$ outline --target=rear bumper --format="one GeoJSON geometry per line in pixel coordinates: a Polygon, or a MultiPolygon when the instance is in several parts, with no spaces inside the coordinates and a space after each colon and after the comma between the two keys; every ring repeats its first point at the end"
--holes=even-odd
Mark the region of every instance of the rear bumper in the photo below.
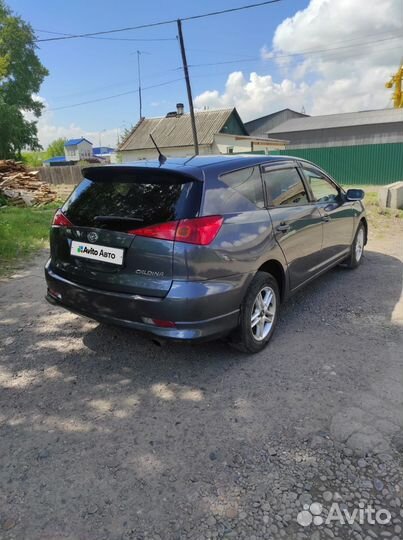
{"type": "Polygon", "coordinates": [[[227,334],[238,325],[240,306],[246,290],[252,276],[245,274],[226,277],[221,279],[195,282],[189,281],[174,281],[166,297],[160,298],[112,292],[89,287],[68,280],[60,276],[51,269],[49,260],[45,267],[45,273],[48,289],[46,299],[51,303],[65,308],[75,313],[98,321],[127,327],[153,334],[162,338],[181,340],[196,340],[213,339],[227,334]],[[175,322],[175,328],[165,328],[144,322],[143,318],[175,322]]]}

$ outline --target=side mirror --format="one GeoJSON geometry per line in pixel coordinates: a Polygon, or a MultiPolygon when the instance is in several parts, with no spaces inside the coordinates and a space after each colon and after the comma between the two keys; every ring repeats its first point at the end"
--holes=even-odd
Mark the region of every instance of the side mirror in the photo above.
{"type": "Polygon", "coordinates": [[[348,189],[346,193],[346,199],[349,201],[356,201],[363,200],[365,195],[365,193],[363,190],[359,189],[348,189]]]}

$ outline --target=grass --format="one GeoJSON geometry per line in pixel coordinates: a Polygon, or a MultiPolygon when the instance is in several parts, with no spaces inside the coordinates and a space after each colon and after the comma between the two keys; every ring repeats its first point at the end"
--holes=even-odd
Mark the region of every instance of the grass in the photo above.
{"type": "Polygon", "coordinates": [[[61,205],[53,203],[40,208],[19,208],[10,206],[0,209],[0,276],[6,275],[18,264],[40,249],[48,246],[49,229],[55,209],[61,205]]]}
{"type": "Polygon", "coordinates": [[[356,188],[363,189],[365,193],[364,203],[368,213],[369,212],[374,219],[377,215],[382,216],[386,216],[392,218],[403,219],[403,210],[386,208],[381,208],[379,205],[379,190],[381,186],[375,186],[370,185],[366,186],[343,186],[345,190],[352,188],[356,188]]]}
{"type": "Polygon", "coordinates": [[[364,202],[369,223],[370,237],[372,234],[375,238],[380,239],[387,237],[387,236],[391,230],[400,231],[403,224],[403,210],[399,210],[379,207],[379,188],[382,186],[375,186],[369,185],[367,186],[343,186],[346,190],[350,187],[363,189],[365,192],[364,202]]]}

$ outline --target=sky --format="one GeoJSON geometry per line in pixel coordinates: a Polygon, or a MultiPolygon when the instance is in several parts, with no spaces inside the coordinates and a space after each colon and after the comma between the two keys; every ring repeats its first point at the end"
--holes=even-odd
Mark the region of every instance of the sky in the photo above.
{"type": "MultiPolygon", "coordinates": [[[[403,55],[403,0],[281,0],[276,3],[244,11],[184,22],[183,30],[190,72],[194,103],[197,109],[236,107],[243,120],[247,121],[286,107],[313,115],[392,107],[391,93],[384,84],[396,70],[403,55]]],[[[116,145],[117,137],[139,120],[137,54],[140,50],[144,116],[161,116],[174,109],[177,102],[183,102],[188,112],[187,98],[175,23],[158,27],[112,34],[99,39],[83,38],[38,43],[38,55],[49,71],[37,97],[47,106],[38,123],[39,142],[45,147],[57,137],[86,137],[96,145],[116,145]]],[[[245,5],[257,0],[150,1],[140,0],[93,1],[71,0],[6,0],[11,9],[32,25],[38,39],[56,37],[52,32],[75,34],[100,31],[168,20],[245,5]]]]}

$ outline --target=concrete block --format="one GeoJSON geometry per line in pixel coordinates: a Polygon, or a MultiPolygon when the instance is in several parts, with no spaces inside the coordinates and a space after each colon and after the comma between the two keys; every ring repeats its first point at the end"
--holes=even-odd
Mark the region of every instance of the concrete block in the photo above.
{"type": "Polygon", "coordinates": [[[403,209],[403,182],[400,182],[400,185],[395,186],[389,189],[390,196],[390,208],[395,209],[403,209]]]}
{"type": "Polygon", "coordinates": [[[380,206],[384,208],[403,209],[403,181],[399,181],[382,187],[379,192],[378,198],[380,206]]]}
{"type": "Polygon", "coordinates": [[[382,186],[382,187],[379,191],[378,196],[379,206],[382,208],[386,208],[388,203],[389,189],[387,186],[382,186]]]}

